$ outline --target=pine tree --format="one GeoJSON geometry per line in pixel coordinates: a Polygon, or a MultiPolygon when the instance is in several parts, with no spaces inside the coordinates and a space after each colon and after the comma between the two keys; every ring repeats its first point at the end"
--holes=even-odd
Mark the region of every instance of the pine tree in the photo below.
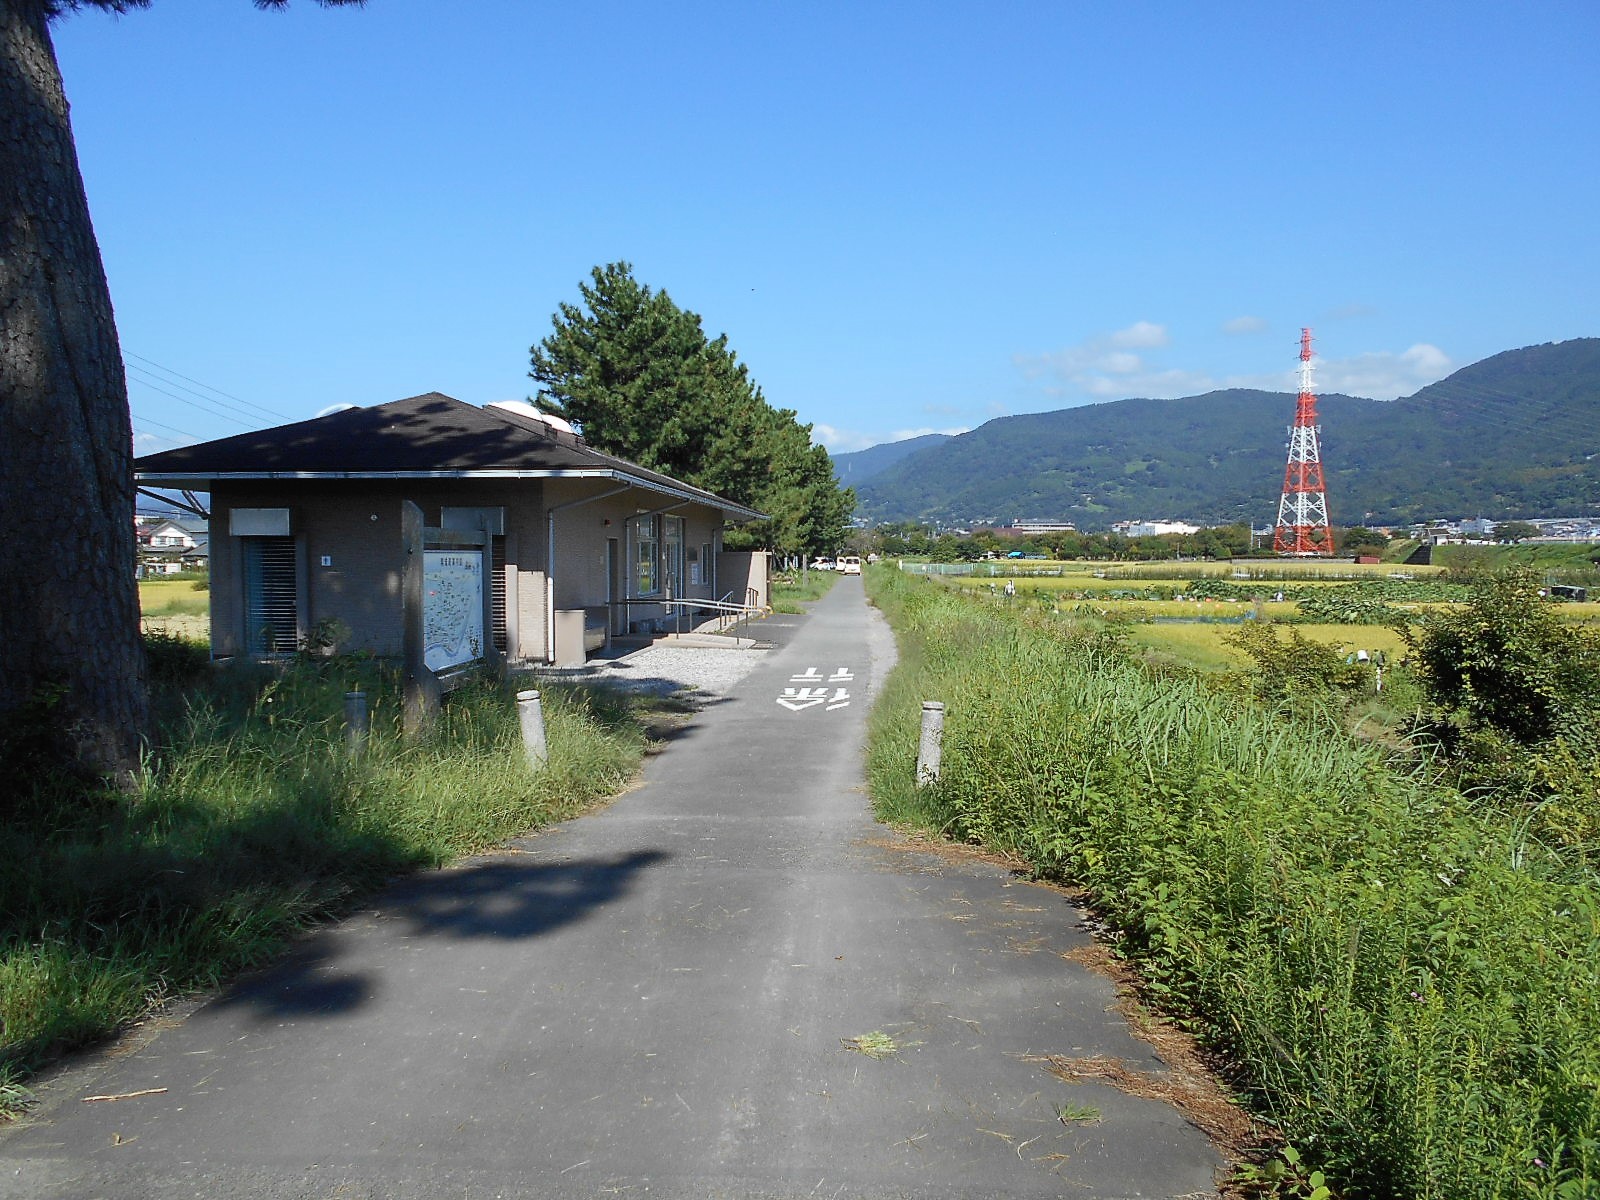
{"type": "Polygon", "coordinates": [[[788,554],[830,551],[843,541],[855,496],[838,486],[827,450],[810,442],[810,426],[800,424],[793,410],[772,408],[724,336],[708,339],[699,316],[679,307],[668,295],[636,280],[628,262],[593,268],[589,282],[579,284],[582,305],[562,303],[552,319],[553,332],[530,350],[531,376],[539,386],[535,403],[578,424],[593,447],[669,474],[770,514],[740,539],[788,554]]]}

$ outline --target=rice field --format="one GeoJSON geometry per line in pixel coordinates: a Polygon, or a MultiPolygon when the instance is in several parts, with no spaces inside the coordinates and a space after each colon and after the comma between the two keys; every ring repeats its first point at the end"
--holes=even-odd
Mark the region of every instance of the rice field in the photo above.
{"type": "MultiPolygon", "coordinates": [[[[1405,642],[1393,629],[1373,624],[1302,623],[1300,608],[1292,599],[1276,600],[1280,588],[1304,589],[1348,585],[1357,577],[1375,580],[1394,578],[1422,580],[1439,576],[1443,568],[1347,563],[1266,563],[1250,572],[1284,576],[1254,580],[1235,578],[1248,569],[1224,564],[1039,562],[973,564],[982,574],[937,577],[942,585],[989,599],[998,608],[1041,610],[1065,616],[1088,616],[1126,622],[1131,642],[1201,670],[1225,670],[1245,665],[1246,657],[1225,641],[1227,633],[1245,618],[1292,622],[1304,637],[1350,651],[1383,652],[1393,662],[1405,655],[1405,642]],[[1185,589],[1201,578],[1259,586],[1258,598],[1200,598],[1185,595],[1185,589]],[[1013,597],[1004,593],[1008,582],[1016,588],[1013,597]]],[[[1579,625],[1600,625],[1600,602],[1562,603],[1560,610],[1563,619],[1579,625]]],[[[1395,604],[1398,609],[1419,616],[1444,604],[1415,602],[1395,604]]]]}
{"type": "Polygon", "coordinates": [[[164,633],[191,641],[209,644],[209,592],[195,590],[194,580],[142,580],[138,585],[141,614],[142,631],[164,633]]]}

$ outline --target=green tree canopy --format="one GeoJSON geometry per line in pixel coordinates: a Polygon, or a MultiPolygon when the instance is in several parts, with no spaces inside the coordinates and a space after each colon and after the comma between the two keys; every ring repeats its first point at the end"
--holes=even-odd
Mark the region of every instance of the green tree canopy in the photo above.
{"type": "Polygon", "coordinates": [[[562,303],[552,319],[553,332],[531,348],[531,377],[539,385],[534,403],[579,425],[591,446],[677,477],[769,514],[770,519],[750,528],[745,540],[780,552],[805,554],[833,551],[843,540],[854,505],[854,494],[838,486],[827,450],[810,442],[811,427],[800,423],[794,410],[772,408],[723,336],[708,338],[698,315],[679,307],[667,293],[637,281],[628,262],[593,268],[589,281],[579,284],[581,304],[562,303]]]}
{"type": "Polygon", "coordinates": [[[1347,553],[1381,553],[1388,546],[1390,539],[1380,532],[1361,526],[1352,526],[1345,530],[1336,540],[1343,551],[1347,553]]]}

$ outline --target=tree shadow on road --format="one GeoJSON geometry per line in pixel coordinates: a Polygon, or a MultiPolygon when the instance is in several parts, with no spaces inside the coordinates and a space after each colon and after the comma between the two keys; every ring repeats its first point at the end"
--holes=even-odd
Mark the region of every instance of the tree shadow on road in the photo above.
{"type": "Polygon", "coordinates": [[[404,941],[419,938],[529,940],[584,920],[628,893],[642,871],[672,856],[661,850],[639,850],[606,858],[578,859],[555,863],[496,858],[405,880],[376,899],[374,920],[356,920],[315,933],[273,967],[240,981],[211,1007],[218,1013],[248,1007],[262,1020],[290,1017],[333,1017],[356,1011],[376,998],[383,986],[382,971],[342,969],[340,962],[359,952],[395,955],[404,941]]]}

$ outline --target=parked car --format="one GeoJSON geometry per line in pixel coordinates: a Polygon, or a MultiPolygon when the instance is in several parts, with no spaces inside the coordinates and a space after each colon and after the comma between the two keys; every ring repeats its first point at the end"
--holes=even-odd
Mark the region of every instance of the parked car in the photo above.
{"type": "Polygon", "coordinates": [[[816,570],[834,570],[834,563],[832,559],[828,558],[817,558],[811,564],[811,569],[816,570]]]}
{"type": "Polygon", "coordinates": [[[861,560],[859,556],[843,556],[838,561],[838,571],[845,574],[861,574],[861,560]]]}

